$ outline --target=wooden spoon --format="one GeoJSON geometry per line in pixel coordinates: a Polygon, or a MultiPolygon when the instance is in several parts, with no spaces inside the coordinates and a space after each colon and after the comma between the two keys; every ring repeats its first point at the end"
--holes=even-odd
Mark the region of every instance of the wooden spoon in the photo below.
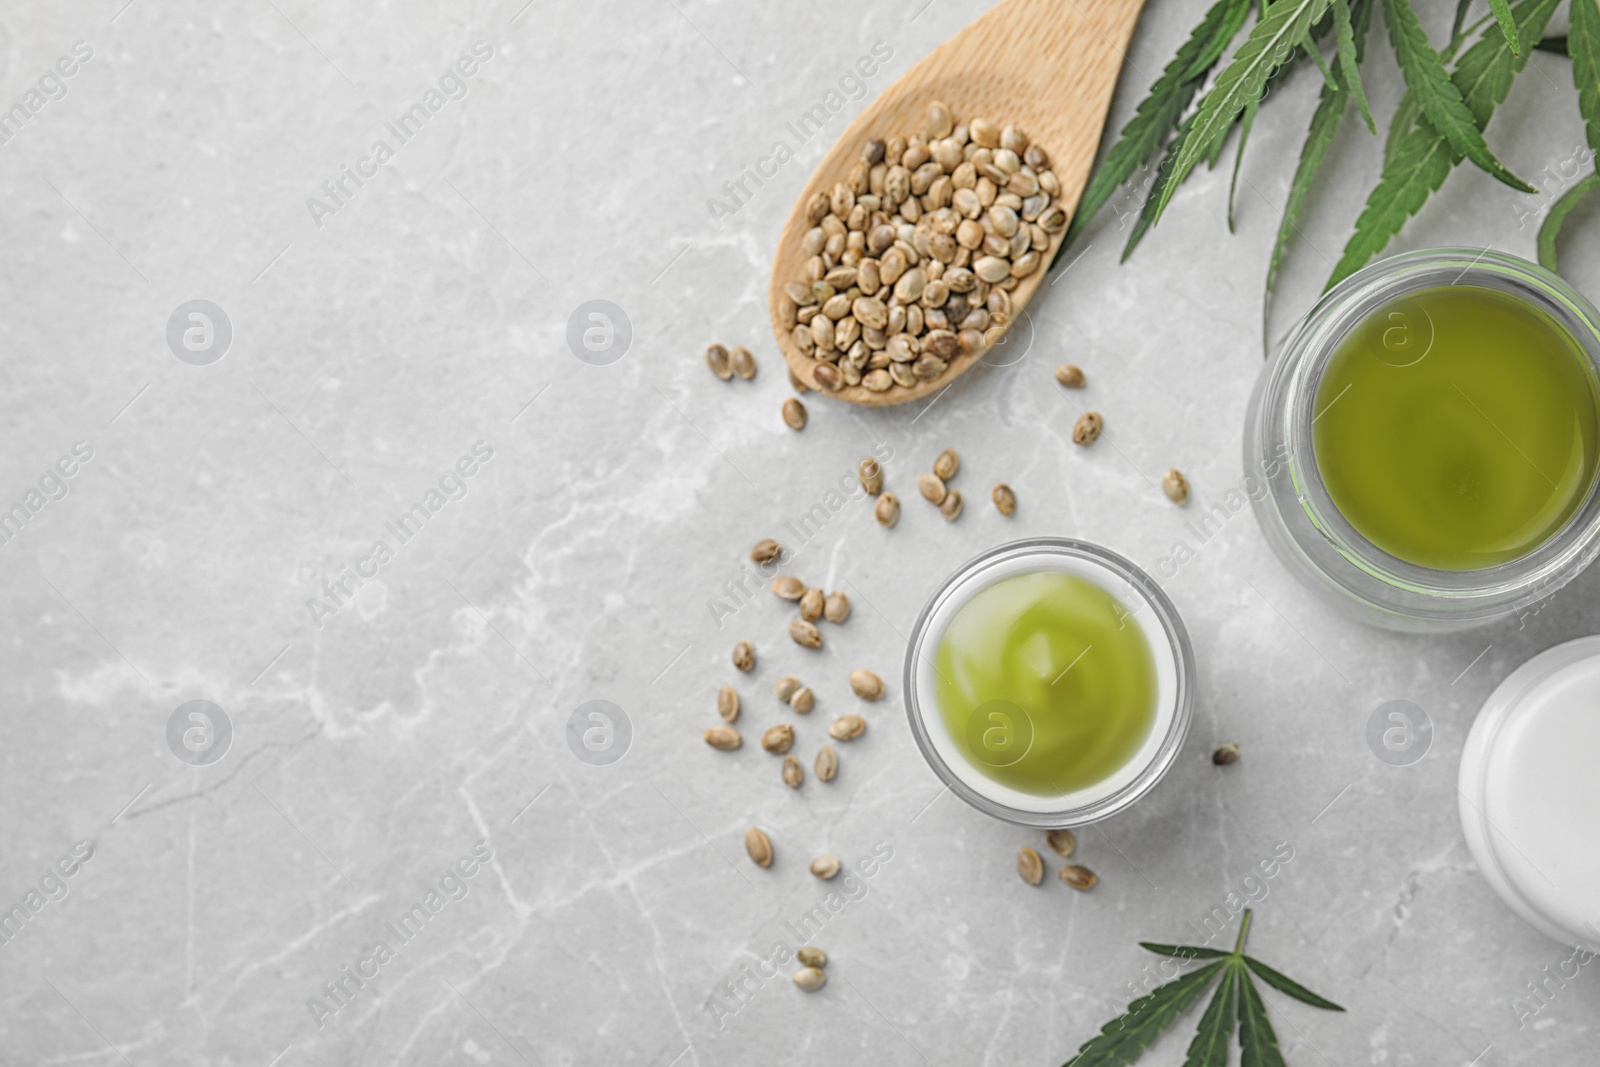
{"type": "MultiPolygon", "coordinates": [[[[930,103],[942,100],[962,124],[976,117],[1017,126],[1046,151],[1062,189],[1055,201],[1070,214],[1074,211],[1092,166],[1127,44],[1145,0],[1004,0],[911,68],[859,115],[818,165],[797,200],[777,245],[768,304],[780,348],[798,380],[826,395],[873,407],[907,402],[943,388],[982,358],[982,351],[956,356],[938,379],[880,393],[848,384],[833,392],[819,387],[813,371],[819,364],[798,348],[789,332],[780,327],[785,284],[805,280],[803,236],[811,227],[805,211],[813,195],[843,181],[869,140],[921,132],[930,103]]],[[[1053,235],[1039,267],[1011,291],[1013,323],[1044,279],[1065,231],[1053,235]]]]}

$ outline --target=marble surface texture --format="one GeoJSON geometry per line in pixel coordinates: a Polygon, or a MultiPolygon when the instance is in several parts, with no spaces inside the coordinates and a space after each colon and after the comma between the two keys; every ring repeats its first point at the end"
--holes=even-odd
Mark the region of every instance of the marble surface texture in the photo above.
{"type": "MultiPolygon", "coordinates": [[[[1186,525],[1239,482],[1243,409],[1259,366],[1261,277],[1318,78],[1304,69],[1260,115],[1239,181],[1237,234],[1226,230],[1227,166],[1197,174],[1131,261],[1119,266],[1125,197],[1096,225],[1079,260],[1032,308],[1033,343],[1020,360],[974,371],[935,403],[870,412],[810,398],[810,426],[796,435],[778,417],[788,389],[763,310],[773,240],[810,166],[863,103],[856,97],[733,213],[715,220],[707,204],[880,43],[892,55],[864,86],[873,94],[986,8],[982,0],[759,4],[712,0],[311,3],[306,0],[27,0],[0,11],[0,105],[41,98],[0,150],[2,503],[42,504],[0,549],[0,906],[39,904],[0,949],[0,1064],[12,1065],[1058,1064],[1123,1006],[1152,963],[1138,939],[1186,940],[1235,894],[1257,895],[1253,948],[1350,1010],[1332,1015],[1268,995],[1291,1064],[1498,1065],[1592,1063],[1600,1018],[1600,980],[1588,966],[1522,1013],[1515,1001],[1571,954],[1504,908],[1468,855],[1457,819],[1456,764],[1473,715],[1495,683],[1536,651],[1597,628],[1600,571],[1583,576],[1537,616],[1451,637],[1394,636],[1335,618],[1304,596],[1243,513],[1201,537],[1186,525]],[[934,583],[980,549],[1033,533],[1088,537],[1153,568],[1183,540],[1196,551],[1166,586],[1194,636],[1200,692],[1190,741],[1166,781],[1132,810],[1080,835],[1079,858],[1101,875],[1093,893],[1020,883],[1012,858],[1039,836],[988,820],[944,793],[913,749],[898,682],[904,636],[934,583]],[[828,720],[858,708],[845,675],[874,668],[890,686],[833,782],[788,790],[754,736],[781,719],[769,686],[788,672],[814,685],[819,706],[797,725],[807,766],[828,720]],[[790,643],[784,604],[737,590],[750,544],[769,535],[792,545],[791,573],[852,596],[856,611],[817,654],[790,643]],[[906,512],[892,532],[851,499],[807,540],[785,531],[877,448],[906,512]],[[1390,699],[1412,700],[1432,719],[1432,750],[1410,767],[1380,763],[1365,742],[1369,714],[1390,699]],[[633,333],[623,358],[593,366],[568,350],[568,316],[596,298],[623,308],[633,333]],[[189,300],[212,301],[232,325],[227,354],[203,367],[174,358],[167,321],[189,300]],[[595,699],[624,710],[627,752],[608,766],[579,760],[568,742],[568,718],[595,699]],[[758,969],[810,914],[831,981],[812,997],[758,969]],[[914,477],[947,445],[962,452],[966,515],[950,525],[914,496],[914,477]],[[724,682],[744,695],[745,749],[722,755],[700,741],[724,682]],[[699,360],[710,340],[751,346],[761,366],[754,382],[717,383],[699,360]],[[466,56],[469,68],[410,137],[389,130],[466,56]],[[873,873],[828,887],[805,870],[825,850],[873,873]],[[1088,450],[1069,443],[1072,420],[1088,404],[1106,414],[1105,438],[1088,450]],[[762,871],[743,856],[746,826],[770,832],[778,860],[762,871]],[[1189,474],[1195,500],[1178,511],[1157,487],[1169,465],[1189,474]],[[1083,395],[1057,389],[1049,368],[1070,358],[1090,375],[1083,395]],[[373,175],[334,202],[322,190],[349,166],[373,175]],[[199,699],[226,715],[209,734],[179,706],[199,699]],[[1010,521],[986,504],[1001,479],[1021,501],[1010,521]],[[756,644],[752,675],[729,665],[737,638],[756,644]],[[406,535],[389,524],[431,500],[427,522],[406,535]],[[1281,849],[1293,853],[1270,880],[1245,880],[1281,849]],[[345,967],[376,975],[329,998],[345,967]],[[1224,740],[1244,753],[1227,769],[1207,757],[1224,740]]],[[[1378,144],[1347,120],[1318,185],[1271,320],[1280,335],[1315,296],[1376,173],[1378,144]]],[[[1488,133],[1516,172],[1559,190],[1584,142],[1566,58],[1537,54],[1488,133]]],[[[1545,206],[1463,167],[1393,247],[1476,244],[1530,256],[1545,206]]],[[[1201,0],[1165,0],[1144,14],[1112,113],[1118,126],[1203,9],[1201,0]]],[[[1564,263],[1575,285],[1600,293],[1593,212],[1564,263]]],[[[1381,120],[1398,102],[1400,78],[1376,38],[1367,86],[1381,120]]],[[[1187,1023],[1144,1061],[1181,1062],[1187,1023]]],[[[1455,5],[1426,3],[1424,19],[1439,40],[1455,5]]]]}

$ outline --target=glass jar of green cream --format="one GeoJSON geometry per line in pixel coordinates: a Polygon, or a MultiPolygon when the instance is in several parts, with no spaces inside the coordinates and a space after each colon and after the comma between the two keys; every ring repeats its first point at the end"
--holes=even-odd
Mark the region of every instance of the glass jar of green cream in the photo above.
{"type": "Polygon", "coordinates": [[[1600,550],[1600,312],[1562,279],[1532,263],[1488,250],[1442,249],[1396,256],[1367,267],[1335,287],[1313,308],[1259,380],[1247,417],[1244,446],[1246,474],[1264,489],[1251,495],[1265,537],[1288,567],[1323,598],[1371,623],[1416,631],[1464,628],[1527,609],[1573,578],[1600,550]]]}
{"type": "Polygon", "coordinates": [[[933,594],[914,627],[905,662],[905,693],[912,734],[935,774],[959,797],[992,816],[1018,824],[1050,828],[1082,825],[1119,812],[1152,788],[1174,759],[1187,732],[1193,699],[1193,658],[1188,637],[1175,609],[1154,580],[1126,559],[1101,547],[1065,538],[1032,538],[999,546],[966,563],[933,594]]]}

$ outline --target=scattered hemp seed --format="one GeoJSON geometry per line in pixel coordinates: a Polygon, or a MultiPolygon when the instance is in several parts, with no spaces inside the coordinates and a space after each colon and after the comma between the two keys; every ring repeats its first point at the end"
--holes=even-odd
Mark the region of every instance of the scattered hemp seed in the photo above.
{"type": "Polygon", "coordinates": [[[866,728],[866,722],[862,717],[851,714],[836,719],[828,728],[828,733],[833,739],[842,741],[855,739],[863,734],[866,728]]]}
{"type": "Polygon", "coordinates": [[[884,492],[879,498],[874,508],[874,515],[877,522],[882,526],[889,528],[895,526],[900,515],[900,503],[894,493],[884,492]]]}
{"type": "Polygon", "coordinates": [[[1077,445],[1089,445],[1099,437],[1103,428],[1103,417],[1097,412],[1091,411],[1083,414],[1077,421],[1073,429],[1072,438],[1077,445]]]}
{"type": "Polygon", "coordinates": [[[837,857],[830,854],[825,854],[814,859],[809,866],[810,873],[820,879],[827,880],[837,876],[842,866],[841,862],[837,857]]]}
{"type": "Polygon", "coordinates": [[[1010,486],[1005,483],[997,483],[992,490],[992,499],[995,507],[1004,517],[1010,517],[1016,510],[1016,497],[1010,486]]]}
{"type": "Polygon", "coordinates": [[[958,490],[950,490],[943,501],[939,506],[941,513],[947,521],[954,521],[960,516],[963,505],[962,493],[958,490]]]}
{"type": "Polygon", "coordinates": [[[773,539],[767,538],[756,543],[751,550],[749,557],[751,561],[760,564],[771,562],[780,558],[783,552],[781,544],[773,539]]]}
{"type": "Polygon", "coordinates": [[[808,649],[821,649],[823,645],[823,639],[821,633],[814,624],[803,619],[797,619],[790,622],[789,627],[789,633],[794,642],[808,649]]]}
{"type": "Polygon", "coordinates": [[[1058,876],[1061,881],[1072,888],[1081,891],[1088,891],[1097,885],[1098,879],[1094,872],[1088,868],[1080,865],[1069,865],[1063,867],[1059,872],[1058,876]]]}
{"type": "Polygon", "coordinates": [[[1236,743],[1228,742],[1217,747],[1212,754],[1212,761],[1215,765],[1224,766],[1237,762],[1240,756],[1239,747],[1236,743]]]}
{"type": "Polygon", "coordinates": [[[783,599],[793,601],[801,600],[807,588],[803,581],[793,575],[783,575],[774,579],[771,584],[771,589],[774,594],[783,599]]]}
{"type": "Polygon", "coordinates": [[[856,696],[867,701],[878,701],[884,694],[884,684],[880,676],[871,671],[863,669],[852,670],[849,676],[849,683],[856,696]]]}
{"type": "Polygon", "coordinates": [[[714,343],[707,347],[705,354],[705,360],[708,367],[716,377],[724,381],[728,381],[733,377],[728,350],[722,344],[714,343]]]}
{"type": "Polygon", "coordinates": [[[1062,828],[1048,831],[1046,835],[1046,840],[1049,847],[1064,858],[1070,857],[1075,849],[1076,841],[1074,833],[1069,829],[1062,828]]]}
{"type": "Polygon", "coordinates": [[[763,735],[761,742],[763,749],[769,753],[779,755],[786,753],[791,748],[794,738],[794,728],[785,722],[769,728],[763,735]]]}
{"type": "Polygon", "coordinates": [[[804,405],[797,397],[790,397],[783,402],[782,409],[782,416],[784,421],[791,429],[796,431],[803,430],[807,423],[807,413],[804,405]]]}
{"type": "Polygon", "coordinates": [[[877,460],[869,457],[861,461],[858,470],[858,478],[867,495],[876,496],[882,491],[884,480],[881,466],[877,460]]]}
{"type": "Polygon", "coordinates": [[[741,640],[735,645],[732,655],[733,665],[739,670],[745,672],[751,671],[755,665],[755,653],[753,647],[748,640],[741,640]]]}
{"type": "Polygon", "coordinates": [[[730,685],[724,685],[719,689],[717,697],[717,709],[721,718],[728,723],[736,721],[740,713],[740,699],[738,694],[730,685]]]}
{"type": "Polygon", "coordinates": [[[1018,875],[1028,884],[1036,886],[1042,883],[1044,872],[1043,862],[1038,852],[1031,847],[1023,846],[1018,851],[1016,858],[1016,867],[1018,875]]]}
{"type": "Polygon", "coordinates": [[[1181,506],[1189,499],[1189,484],[1185,476],[1178,469],[1174,468],[1168,470],[1163,477],[1162,486],[1166,496],[1174,503],[1181,506]]]}
{"type": "Polygon", "coordinates": [[[759,866],[763,868],[769,868],[773,861],[773,849],[769,836],[761,830],[756,828],[746,830],[745,839],[745,844],[747,852],[752,860],[759,866]]]}
{"type": "Polygon", "coordinates": [[[708,745],[723,751],[731,751],[740,747],[742,743],[742,738],[738,731],[731,726],[719,725],[708,728],[704,734],[704,739],[708,745]]]}
{"type": "Polygon", "coordinates": [[[954,449],[945,449],[936,458],[933,464],[933,473],[943,481],[947,482],[955,476],[959,468],[959,455],[954,449]]]}
{"type": "Polygon", "coordinates": [[[1073,364],[1060,364],[1055,369],[1056,380],[1063,386],[1069,388],[1083,388],[1085,384],[1085,375],[1081,368],[1073,364]]]}
{"type": "Polygon", "coordinates": [[[792,979],[795,985],[807,993],[815,992],[823,987],[826,982],[826,975],[822,970],[814,967],[805,967],[795,973],[792,979]]]}
{"type": "Polygon", "coordinates": [[[754,359],[750,351],[741,345],[731,350],[729,354],[729,366],[733,373],[743,380],[751,380],[756,376],[757,370],[754,359]]]}

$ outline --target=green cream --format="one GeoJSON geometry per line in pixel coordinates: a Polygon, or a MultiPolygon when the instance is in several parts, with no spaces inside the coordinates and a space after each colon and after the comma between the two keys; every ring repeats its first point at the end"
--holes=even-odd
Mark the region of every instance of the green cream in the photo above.
{"type": "Polygon", "coordinates": [[[1156,717],[1158,685],[1154,656],[1140,626],[1108,591],[1088,579],[1059,571],[1044,570],[1013,575],[983,589],[955,612],[939,642],[935,657],[935,693],[941,718],[956,747],[975,770],[1006,787],[1031,795],[1055,796],[1094,786],[1128,764],[1148,737],[1156,717]]]}
{"type": "Polygon", "coordinates": [[[1313,439],[1316,465],[1335,507],[1362,536],[1386,553],[1415,565],[1462,572],[1498,565],[1523,557],[1555,535],[1583,504],[1596,473],[1598,408],[1595,381],[1580,345],[1545,311],[1507,294],[1481,287],[1452,286],[1414,292],[1379,308],[1345,337],[1329,360],[1317,390],[1313,439]]]}

